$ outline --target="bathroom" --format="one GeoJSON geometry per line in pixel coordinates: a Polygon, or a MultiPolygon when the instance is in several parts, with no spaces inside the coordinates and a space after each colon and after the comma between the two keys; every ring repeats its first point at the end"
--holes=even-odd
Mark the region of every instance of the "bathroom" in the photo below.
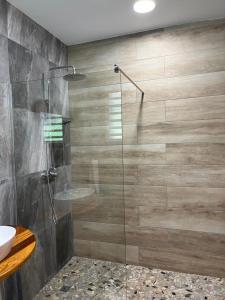
{"type": "Polygon", "coordinates": [[[135,299],[152,300],[183,299],[206,300],[225,300],[225,0],[219,0],[91,0],[48,0],[0,0],[0,233],[0,300],[82,299],[115,300],[135,299]]]}

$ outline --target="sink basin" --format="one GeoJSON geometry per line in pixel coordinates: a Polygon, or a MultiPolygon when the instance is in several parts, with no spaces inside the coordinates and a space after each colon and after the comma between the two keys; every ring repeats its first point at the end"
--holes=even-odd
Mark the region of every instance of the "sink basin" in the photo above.
{"type": "Polygon", "coordinates": [[[16,229],[12,227],[8,226],[0,226],[0,261],[4,259],[9,253],[11,250],[13,243],[14,238],[16,234],[16,229]]]}

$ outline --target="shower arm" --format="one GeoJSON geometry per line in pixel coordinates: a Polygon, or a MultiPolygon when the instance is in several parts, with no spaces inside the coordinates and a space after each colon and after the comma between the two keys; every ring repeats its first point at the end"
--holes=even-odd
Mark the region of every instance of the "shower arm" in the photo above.
{"type": "Polygon", "coordinates": [[[115,64],[114,67],[114,71],[115,73],[119,73],[119,72],[123,74],[141,93],[142,97],[141,96],[141,101],[143,101],[144,97],[144,91],[130,78],[119,66],[115,64]]]}
{"type": "Polygon", "coordinates": [[[75,75],[76,71],[75,66],[71,65],[67,66],[63,66],[53,67],[48,70],[50,71],[62,69],[73,69],[73,72],[75,75]]]}

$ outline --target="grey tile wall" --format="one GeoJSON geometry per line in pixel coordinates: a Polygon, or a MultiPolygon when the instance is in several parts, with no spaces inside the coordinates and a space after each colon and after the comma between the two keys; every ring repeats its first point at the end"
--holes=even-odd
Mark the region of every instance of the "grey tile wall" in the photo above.
{"type": "MultiPolygon", "coordinates": [[[[28,300],[32,299],[39,290],[72,255],[71,237],[64,234],[64,241],[60,240],[62,232],[72,231],[72,225],[68,222],[60,221],[60,230],[52,222],[52,212],[50,208],[49,193],[46,183],[41,180],[41,172],[46,169],[46,163],[47,159],[46,148],[51,149],[50,145],[43,144],[43,125],[44,115],[47,111],[47,105],[43,88],[42,75],[47,72],[50,66],[67,65],[67,47],[60,41],[17,9],[4,0],[0,0],[0,140],[0,224],[17,224],[31,229],[37,236],[37,247],[33,256],[17,275],[4,282],[5,288],[4,299],[18,299],[19,294],[28,300]],[[63,257],[58,257],[63,248],[63,257]],[[63,247],[67,242],[68,248],[63,247]],[[32,285],[30,280],[32,276],[32,285]]],[[[51,94],[51,112],[68,117],[68,110],[67,85],[59,79],[50,85],[55,94],[51,94]]],[[[65,184],[69,184],[70,176],[69,169],[60,165],[59,168],[68,169],[67,174],[60,177],[56,183],[52,182],[50,188],[52,192],[63,190],[65,184]]],[[[70,219],[70,210],[68,206],[63,217],[70,219]]],[[[69,156],[70,148],[69,140],[67,140],[67,156],[69,156]]],[[[61,205],[59,209],[65,209],[61,205]]]]}

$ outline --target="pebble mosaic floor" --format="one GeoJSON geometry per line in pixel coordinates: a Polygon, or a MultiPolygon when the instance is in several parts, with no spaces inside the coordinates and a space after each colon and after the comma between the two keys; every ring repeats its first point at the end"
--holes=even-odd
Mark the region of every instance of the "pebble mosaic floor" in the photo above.
{"type": "Polygon", "coordinates": [[[48,299],[53,300],[64,299],[69,300],[78,299],[87,300],[91,299],[102,300],[124,300],[128,299],[149,300],[165,300],[169,299],[178,300],[192,299],[197,300],[225,300],[225,279],[186,274],[147,268],[139,266],[125,265],[117,263],[103,261],[77,257],[73,257],[68,263],[40,292],[34,299],[39,300],[48,299]]]}

